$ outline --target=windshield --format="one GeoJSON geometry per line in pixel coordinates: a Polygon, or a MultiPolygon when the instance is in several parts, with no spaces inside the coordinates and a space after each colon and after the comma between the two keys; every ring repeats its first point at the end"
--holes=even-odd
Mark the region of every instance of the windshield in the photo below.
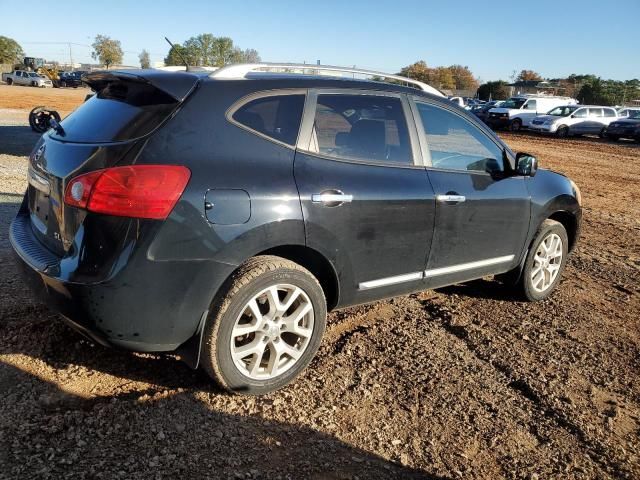
{"type": "Polygon", "coordinates": [[[640,119],[640,111],[630,111],[629,116],[629,118],[634,119],[640,119]]]}
{"type": "Polygon", "coordinates": [[[571,106],[560,106],[562,107],[557,107],[548,112],[547,115],[557,116],[562,117],[566,117],[568,116],[577,109],[577,107],[571,106]]]}
{"type": "Polygon", "coordinates": [[[503,108],[516,109],[520,109],[522,106],[526,101],[526,99],[511,98],[503,103],[500,107],[503,108]]]}

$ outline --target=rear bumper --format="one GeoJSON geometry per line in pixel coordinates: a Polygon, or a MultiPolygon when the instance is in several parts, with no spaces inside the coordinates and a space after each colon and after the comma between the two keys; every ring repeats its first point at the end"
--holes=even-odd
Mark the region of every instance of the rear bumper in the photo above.
{"type": "Polygon", "coordinates": [[[127,265],[120,269],[116,275],[99,282],[85,283],[75,282],[59,276],[61,263],[66,262],[63,269],[67,275],[71,258],[61,259],[46,249],[32,233],[29,217],[19,214],[10,226],[10,239],[18,265],[28,285],[41,301],[63,316],[66,322],[86,336],[103,345],[144,352],[175,350],[196,333],[204,313],[208,310],[214,293],[235,267],[210,261],[189,262],[185,261],[156,262],[146,259],[146,249],[142,248],[132,254],[128,252],[126,257],[127,265]]]}

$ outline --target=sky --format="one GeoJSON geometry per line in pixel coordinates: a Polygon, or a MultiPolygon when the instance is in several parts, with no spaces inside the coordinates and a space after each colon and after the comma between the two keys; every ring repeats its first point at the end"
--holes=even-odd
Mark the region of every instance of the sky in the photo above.
{"type": "Polygon", "coordinates": [[[574,73],[591,73],[607,79],[623,80],[640,77],[640,37],[638,27],[640,0],[614,1],[590,0],[537,0],[533,2],[452,0],[439,2],[406,0],[398,1],[323,0],[319,1],[229,1],[149,0],[93,2],[71,0],[24,2],[0,0],[0,34],[18,40],[28,56],[43,57],[50,61],[69,62],[69,41],[74,62],[92,63],[90,46],[96,34],[104,34],[121,41],[125,65],[139,65],[138,54],[143,48],[151,52],[151,62],[162,61],[169,48],[163,36],[178,44],[202,32],[231,37],[238,47],[257,49],[263,61],[321,63],[329,65],[354,66],[393,73],[418,60],[425,60],[430,67],[458,64],[467,66],[483,81],[502,79],[509,80],[514,70],[533,69],[546,78],[562,77],[574,73]]]}

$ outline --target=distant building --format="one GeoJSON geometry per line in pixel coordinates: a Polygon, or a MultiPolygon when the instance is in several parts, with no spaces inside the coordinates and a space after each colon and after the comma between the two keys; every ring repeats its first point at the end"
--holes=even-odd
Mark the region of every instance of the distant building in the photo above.
{"type": "Polygon", "coordinates": [[[519,81],[506,85],[510,88],[510,96],[521,94],[554,95],[562,95],[565,89],[565,88],[554,82],[531,80],[519,81]]]}

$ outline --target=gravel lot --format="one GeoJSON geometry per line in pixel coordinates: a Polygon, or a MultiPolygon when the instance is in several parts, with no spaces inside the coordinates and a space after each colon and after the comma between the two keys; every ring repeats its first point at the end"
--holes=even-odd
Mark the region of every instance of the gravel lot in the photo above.
{"type": "Polygon", "coordinates": [[[0,478],[310,478],[317,479],[422,478],[640,478],[640,173],[640,145],[628,142],[614,143],[588,138],[561,141],[528,135],[503,134],[512,148],[536,154],[544,166],[569,174],[581,187],[585,204],[583,235],[558,289],[548,301],[535,304],[516,302],[491,278],[333,313],[318,357],[298,382],[265,398],[230,397],[212,386],[203,372],[194,372],[171,356],[142,355],[110,350],[88,343],[31,298],[11,260],[6,231],[25,187],[26,157],[37,137],[26,126],[26,111],[0,110],[0,385],[2,412],[0,416],[0,478]]]}

